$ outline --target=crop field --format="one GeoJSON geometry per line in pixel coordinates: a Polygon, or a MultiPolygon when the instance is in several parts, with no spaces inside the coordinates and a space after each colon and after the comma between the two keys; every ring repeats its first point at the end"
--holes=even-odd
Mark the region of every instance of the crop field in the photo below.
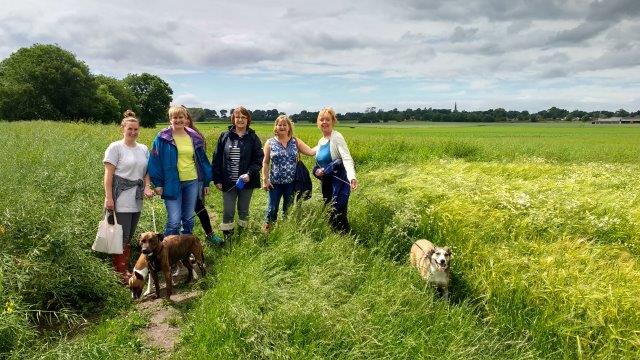
{"type": "MultiPolygon", "coordinates": [[[[516,124],[340,124],[337,128],[345,137],[355,160],[360,187],[350,195],[349,216],[354,233],[348,237],[334,233],[327,225],[316,180],[312,199],[301,204],[267,236],[259,232],[266,203],[266,193],[257,189],[252,200],[250,229],[236,236],[228,247],[204,249],[211,275],[191,286],[203,290],[201,297],[180,307],[181,318],[171,320],[181,329],[177,345],[171,354],[162,354],[141,340],[149,319],[133,307],[127,290],[117,284],[108,259],[90,250],[102,209],[102,157],[108,144],[120,138],[117,126],[38,122],[0,123],[0,307],[0,358],[76,359],[81,358],[149,358],[228,359],[251,358],[287,359],[334,358],[357,359],[636,359],[640,346],[640,126],[542,123],[516,124]],[[439,297],[408,264],[409,247],[419,237],[453,247],[453,280],[449,302],[439,297]]],[[[161,229],[165,214],[161,200],[146,201],[138,231],[153,229],[149,207],[153,206],[161,229]]],[[[295,134],[313,147],[321,133],[312,124],[299,124],[295,134]]],[[[209,155],[225,124],[202,124],[199,129],[206,135],[209,155]]],[[[206,201],[213,218],[221,217],[221,193],[215,191],[206,201]]],[[[158,129],[142,129],[139,141],[149,146],[158,129]]],[[[252,125],[264,142],[273,129],[269,124],[252,125]]],[[[302,158],[310,166],[313,159],[302,158]]]]}

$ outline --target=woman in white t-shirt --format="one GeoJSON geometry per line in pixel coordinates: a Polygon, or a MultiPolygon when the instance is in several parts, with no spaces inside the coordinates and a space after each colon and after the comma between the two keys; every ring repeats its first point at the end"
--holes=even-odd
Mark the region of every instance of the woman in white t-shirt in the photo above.
{"type": "Polygon", "coordinates": [[[130,256],[130,241],[135,232],[142,208],[143,195],[147,197],[152,197],[154,193],[150,186],[150,181],[147,171],[148,151],[147,146],[136,142],[139,132],[139,122],[132,110],[126,110],[120,126],[123,134],[123,139],[110,144],[106,150],[103,162],[105,169],[103,185],[104,183],[105,196],[104,207],[109,211],[114,212],[118,223],[122,225],[123,231],[123,254],[112,254],[112,263],[116,271],[121,274],[123,281],[127,281],[130,275],[128,271],[128,264],[130,256]]]}

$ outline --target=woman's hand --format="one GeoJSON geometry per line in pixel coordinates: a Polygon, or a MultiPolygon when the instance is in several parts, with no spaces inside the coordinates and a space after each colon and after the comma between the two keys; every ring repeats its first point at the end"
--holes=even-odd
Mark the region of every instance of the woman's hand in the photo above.
{"type": "Polygon", "coordinates": [[[320,168],[315,171],[315,176],[321,178],[319,177],[323,177],[325,173],[324,172],[324,168],[320,168]]]}
{"type": "Polygon", "coordinates": [[[263,190],[268,191],[273,187],[269,180],[270,179],[265,179],[262,188],[263,190]]]}
{"type": "Polygon", "coordinates": [[[358,181],[356,179],[352,179],[350,182],[351,188],[353,190],[355,190],[358,186],[358,181]]]}
{"type": "Polygon", "coordinates": [[[217,189],[221,191],[222,191],[223,187],[221,183],[216,183],[218,184],[215,184],[217,189]]]}
{"type": "Polygon", "coordinates": [[[155,193],[160,196],[162,196],[163,190],[163,188],[161,187],[156,187],[155,189],[155,193]]]}
{"type": "Polygon", "coordinates": [[[209,187],[205,187],[204,186],[203,191],[204,196],[207,196],[209,193],[210,192],[209,187]]]}
{"type": "Polygon", "coordinates": [[[250,178],[248,174],[244,174],[239,177],[240,178],[241,178],[243,182],[248,183],[250,180],[250,178]]]}
{"type": "Polygon", "coordinates": [[[149,186],[145,186],[144,189],[144,196],[147,198],[151,198],[153,197],[155,193],[153,189],[149,186]]]}
{"type": "Polygon", "coordinates": [[[114,209],[114,203],[113,198],[105,197],[104,207],[108,210],[113,211],[114,209]]]}

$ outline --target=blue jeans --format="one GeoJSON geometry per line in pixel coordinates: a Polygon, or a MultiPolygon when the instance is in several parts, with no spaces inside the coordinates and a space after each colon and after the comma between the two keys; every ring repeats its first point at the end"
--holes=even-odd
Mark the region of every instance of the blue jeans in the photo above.
{"type": "Polygon", "coordinates": [[[180,190],[176,199],[171,200],[167,199],[164,200],[167,211],[167,221],[164,232],[164,235],[175,235],[180,234],[181,224],[182,226],[182,234],[191,234],[194,226],[194,211],[196,202],[198,195],[198,181],[196,180],[180,182],[180,190]]]}
{"type": "Polygon", "coordinates": [[[267,208],[266,215],[266,222],[269,223],[275,222],[277,219],[278,210],[281,198],[285,199],[283,200],[283,213],[286,217],[286,212],[293,201],[294,183],[278,184],[272,184],[273,187],[269,191],[269,195],[267,208]]]}

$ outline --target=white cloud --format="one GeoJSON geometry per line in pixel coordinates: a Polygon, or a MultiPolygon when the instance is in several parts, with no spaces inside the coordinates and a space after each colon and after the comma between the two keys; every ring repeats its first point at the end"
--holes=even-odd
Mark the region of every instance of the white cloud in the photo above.
{"type": "MultiPolygon", "coordinates": [[[[640,76],[639,0],[573,0],[563,1],[529,0],[498,1],[492,0],[401,0],[397,2],[383,2],[375,0],[355,0],[346,5],[343,1],[330,0],[320,3],[278,0],[267,3],[255,0],[237,2],[194,0],[179,6],[168,0],[134,2],[118,0],[105,3],[76,0],[24,0],[5,3],[0,18],[0,57],[5,57],[19,48],[37,43],[55,43],[73,52],[95,72],[121,77],[129,73],[149,72],[170,77],[217,74],[259,81],[283,82],[326,76],[337,82],[350,82],[350,94],[364,97],[357,101],[345,100],[346,106],[375,106],[365,95],[387,91],[379,82],[390,79],[438,84],[456,83],[469,84],[468,90],[502,90],[496,100],[527,107],[524,98],[514,97],[514,82],[524,91],[542,89],[549,79],[562,80],[568,91],[556,94],[554,89],[545,89],[543,98],[550,103],[556,97],[575,104],[584,104],[583,99],[608,99],[604,105],[613,106],[626,99],[624,106],[637,106],[637,100],[610,95],[583,97],[577,91],[572,99],[570,88],[597,81],[617,84],[620,89],[635,88],[640,76]]],[[[276,99],[294,97],[294,93],[264,94],[265,90],[247,87],[247,96],[234,101],[246,100],[266,105],[262,98],[269,95],[276,99]]],[[[304,100],[274,102],[290,108],[317,106],[312,101],[337,103],[343,99],[313,100],[312,93],[304,100]]],[[[195,103],[209,104],[196,98],[212,98],[212,94],[196,93],[198,87],[189,89],[195,103]]],[[[485,92],[486,100],[468,97],[469,103],[491,105],[494,101],[485,92]]],[[[309,90],[327,97],[333,92],[329,87],[309,90]]],[[[531,107],[544,106],[542,100],[526,97],[531,107]]],[[[389,101],[403,102],[400,95],[389,94],[389,101]]],[[[217,94],[227,108],[231,101],[217,94]]],[[[449,92],[458,93],[454,86],[449,92]]]]}

